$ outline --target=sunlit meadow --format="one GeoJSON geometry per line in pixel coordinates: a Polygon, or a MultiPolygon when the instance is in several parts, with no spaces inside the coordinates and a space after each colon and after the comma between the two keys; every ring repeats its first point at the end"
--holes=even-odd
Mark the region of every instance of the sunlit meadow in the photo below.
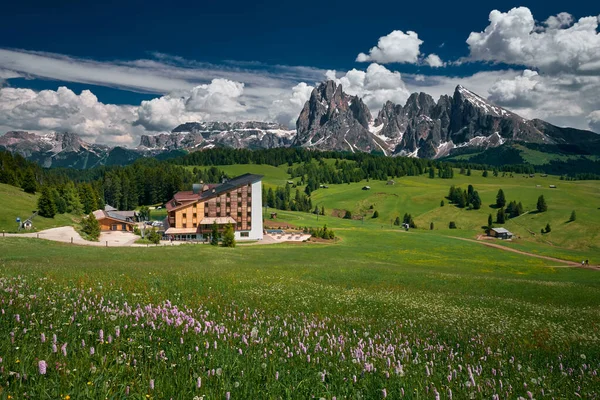
{"type": "Polygon", "coordinates": [[[387,233],[340,231],[342,241],[335,245],[296,245],[239,247],[234,250],[191,245],[178,248],[123,249],[83,248],[24,239],[0,240],[0,398],[256,399],[260,398],[375,399],[380,398],[483,399],[598,398],[600,390],[599,280],[597,272],[553,267],[547,262],[442,237],[387,233]],[[474,254],[467,262],[464,254],[474,254]]]}

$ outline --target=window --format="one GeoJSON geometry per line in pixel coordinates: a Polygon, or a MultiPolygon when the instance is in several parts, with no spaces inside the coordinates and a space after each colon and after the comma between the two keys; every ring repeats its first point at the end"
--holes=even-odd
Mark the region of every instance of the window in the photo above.
{"type": "Polygon", "coordinates": [[[183,223],[182,226],[183,228],[187,228],[187,224],[185,223],[183,223]]]}
{"type": "Polygon", "coordinates": [[[219,211],[217,211],[216,215],[217,217],[221,217],[221,212],[219,211]]]}
{"type": "Polygon", "coordinates": [[[193,223],[193,227],[196,228],[197,227],[197,223],[193,223]]]}
{"type": "Polygon", "coordinates": [[[241,211],[238,211],[237,214],[238,217],[241,217],[242,215],[241,211]]]}
{"type": "Polygon", "coordinates": [[[249,232],[241,232],[240,235],[242,237],[249,237],[249,232]]]}
{"type": "Polygon", "coordinates": [[[207,217],[208,217],[209,213],[208,214],[208,210],[205,210],[204,216],[207,217]]]}
{"type": "Polygon", "coordinates": [[[193,214],[193,218],[197,218],[197,214],[195,211],[193,214]]]}
{"type": "Polygon", "coordinates": [[[231,216],[231,214],[228,210],[228,212],[226,212],[226,216],[229,217],[231,216]]]}
{"type": "Polygon", "coordinates": [[[230,198],[230,196],[231,196],[229,192],[226,194],[227,199],[228,198],[230,198]]]}
{"type": "Polygon", "coordinates": [[[251,215],[251,213],[252,212],[248,211],[247,215],[250,219],[251,215]]]}
{"type": "Polygon", "coordinates": [[[216,205],[217,208],[220,208],[221,205],[220,202],[217,202],[216,205]]]}
{"type": "Polygon", "coordinates": [[[248,197],[250,198],[252,194],[252,192],[250,191],[248,191],[247,196],[248,197]]]}
{"type": "Polygon", "coordinates": [[[187,218],[187,214],[185,212],[182,214],[182,218],[186,219],[187,218]]]}

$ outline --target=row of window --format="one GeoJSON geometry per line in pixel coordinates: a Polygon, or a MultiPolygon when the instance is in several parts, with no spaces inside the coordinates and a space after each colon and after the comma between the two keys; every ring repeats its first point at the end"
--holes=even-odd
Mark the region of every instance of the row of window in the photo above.
{"type": "MultiPolygon", "coordinates": [[[[236,229],[239,230],[243,229],[242,228],[242,223],[240,222],[239,221],[236,225],[236,229]]],[[[247,225],[247,229],[251,229],[251,223],[249,220],[246,225],[247,225]]],[[[183,223],[182,226],[182,228],[187,228],[188,223],[183,223]]],[[[197,223],[193,223],[192,226],[193,228],[197,228],[198,226],[198,224],[197,223]]]]}
{"type": "MultiPolygon", "coordinates": [[[[209,214],[208,210],[205,210],[204,216],[208,218],[209,214]]],[[[242,217],[242,212],[238,210],[237,215],[238,217],[242,217]]],[[[187,219],[187,213],[183,213],[182,216],[183,219],[187,219]]],[[[218,216],[216,217],[221,217],[221,212],[219,209],[216,214],[218,216]]],[[[227,217],[231,216],[231,212],[227,210],[226,215],[227,217]]],[[[251,211],[247,211],[247,216],[250,217],[251,217],[251,211]]],[[[193,218],[197,218],[197,213],[193,213],[193,218]]]]}

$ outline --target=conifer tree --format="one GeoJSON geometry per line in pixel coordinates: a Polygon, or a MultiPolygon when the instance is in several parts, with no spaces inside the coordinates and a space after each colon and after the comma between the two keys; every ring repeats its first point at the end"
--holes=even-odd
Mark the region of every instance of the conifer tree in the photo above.
{"type": "Polygon", "coordinates": [[[236,244],[233,226],[230,222],[226,227],[223,234],[222,246],[225,247],[234,247],[237,245],[236,244]]]}
{"type": "Polygon", "coordinates": [[[100,224],[92,212],[88,216],[83,218],[81,222],[83,232],[86,233],[91,240],[97,241],[100,235],[101,229],[100,224]]]}
{"type": "Polygon", "coordinates": [[[547,205],[545,199],[543,195],[540,195],[537,202],[537,206],[536,207],[538,212],[543,212],[547,211],[547,205]]]}
{"type": "Polygon", "coordinates": [[[218,246],[219,242],[219,237],[220,235],[218,230],[218,226],[216,222],[217,221],[214,221],[212,226],[211,233],[211,240],[210,244],[214,246],[218,246]]]}
{"type": "Polygon", "coordinates": [[[379,216],[379,215],[378,211],[374,211],[374,214],[373,212],[372,218],[378,218],[379,216]]]}
{"type": "Polygon", "coordinates": [[[504,193],[502,189],[499,189],[499,190],[496,197],[496,206],[499,208],[503,208],[506,204],[506,199],[504,193]]]}
{"type": "Polygon", "coordinates": [[[40,216],[48,218],[54,218],[57,211],[55,203],[49,188],[50,187],[44,186],[41,191],[41,194],[38,200],[38,212],[40,216]]]}
{"type": "Polygon", "coordinates": [[[475,210],[480,209],[481,207],[482,202],[479,195],[477,191],[473,191],[471,202],[472,205],[475,210]]]}
{"type": "Polygon", "coordinates": [[[576,214],[575,210],[573,210],[570,216],[569,221],[570,222],[572,222],[576,220],[576,214]]]}
{"type": "Polygon", "coordinates": [[[497,219],[496,217],[497,223],[501,224],[505,223],[506,219],[505,210],[502,208],[500,208],[497,213],[497,219]]]}
{"type": "Polygon", "coordinates": [[[37,185],[34,173],[32,169],[28,168],[26,171],[21,184],[21,187],[26,193],[35,194],[37,190],[37,185]]]}
{"type": "Polygon", "coordinates": [[[492,214],[489,214],[488,218],[488,222],[487,225],[489,229],[490,227],[490,230],[493,226],[493,219],[492,214]]]}

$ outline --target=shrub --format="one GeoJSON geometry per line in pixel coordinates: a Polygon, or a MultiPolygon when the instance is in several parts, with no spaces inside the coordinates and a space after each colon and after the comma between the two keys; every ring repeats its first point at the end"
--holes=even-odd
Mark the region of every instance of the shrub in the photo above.
{"type": "Polygon", "coordinates": [[[570,216],[569,221],[570,222],[572,222],[576,220],[576,214],[575,210],[573,210],[570,216]]]}
{"type": "Polygon", "coordinates": [[[549,223],[548,222],[545,228],[545,233],[550,233],[551,231],[551,227],[549,223]]]}
{"type": "Polygon", "coordinates": [[[440,207],[444,207],[445,203],[444,200],[441,200],[440,205],[440,207]]]}
{"type": "Polygon", "coordinates": [[[430,224],[430,230],[434,230],[434,224],[432,221],[430,224]]]}
{"type": "Polygon", "coordinates": [[[377,210],[375,212],[374,210],[374,214],[373,212],[372,218],[378,218],[379,216],[379,214],[377,210]]]}
{"type": "Polygon", "coordinates": [[[450,221],[449,225],[449,229],[457,229],[457,227],[454,221],[450,221]]]}
{"type": "Polygon", "coordinates": [[[146,240],[147,238],[151,243],[158,244],[160,243],[161,237],[157,230],[153,228],[146,236],[146,240]]]}
{"type": "Polygon", "coordinates": [[[346,219],[351,219],[352,217],[352,215],[350,211],[348,210],[347,209],[343,218],[346,219]]]}

